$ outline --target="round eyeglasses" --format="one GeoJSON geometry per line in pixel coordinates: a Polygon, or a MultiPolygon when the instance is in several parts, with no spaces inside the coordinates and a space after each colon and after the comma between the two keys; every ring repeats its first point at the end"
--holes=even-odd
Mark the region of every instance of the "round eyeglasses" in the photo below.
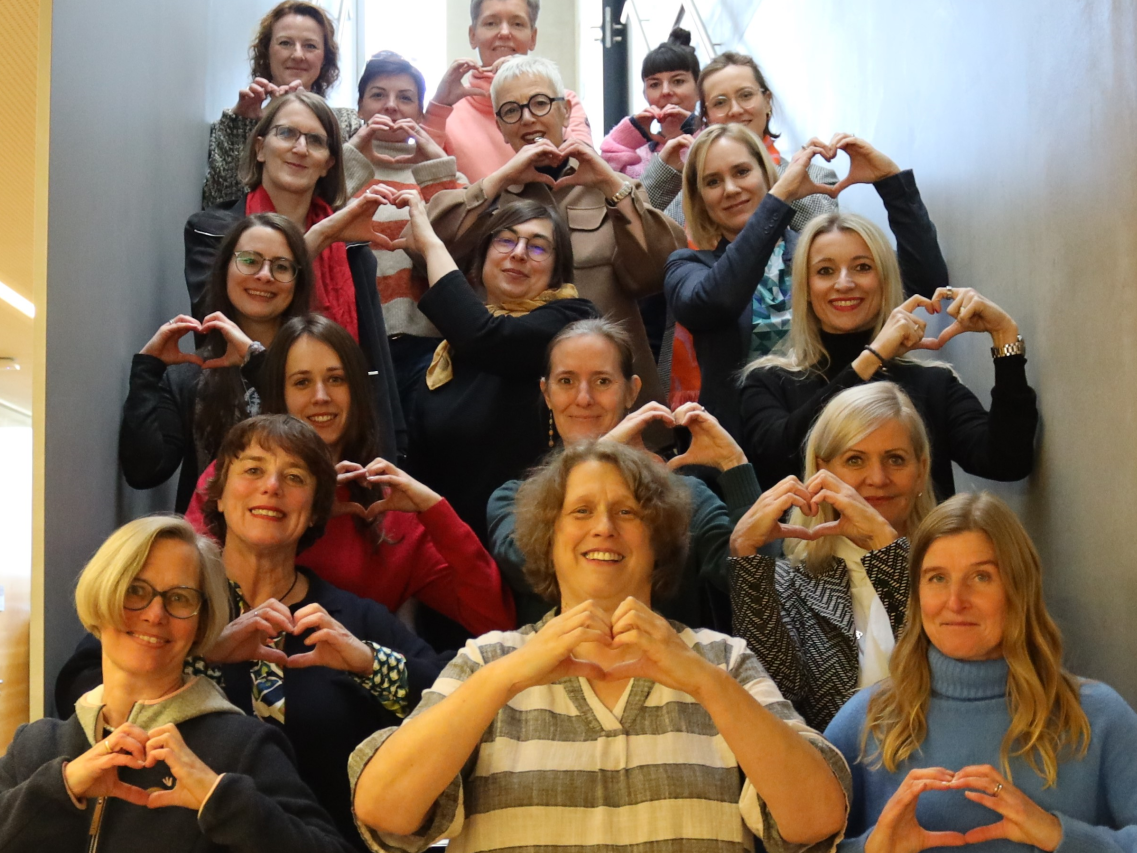
{"type": "Polygon", "coordinates": [[[233,253],[234,263],[238,272],[249,276],[258,274],[267,262],[272,279],[284,283],[293,281],[298,275],[299,267],[292,259],[281,257],[267,258],[257,251],[238,251],[233,253]]]}
{"type": "Polygon", "coordinates": [[[188,619],[198,614],[204,602],[203,592],[194,588],[181,586],[165,590],[157,590],[149,582],[137,577],[127,588],[122,605],[126,610],[139,611],[146,609],[156,597],[161,598],[166,612],[169,616],[179,619],[188,619]]]}
{"type": "Polygon", "coordinates": [[[503,254],[512,254],[519,245],[523,245],[528,259],[535,263],[543,262],[552,257],[553,249],[550,243],[546,239],[539,237],[523,237],[510,230],[505,230],[492,237],[491,246],[497,251],[503,254]]]}
{"type": "Polygon", "coordinates": [[[524,104],[512,101],[503,103],[495,113],[500,120],[507,124],[516,124],[522,119],[523,111],[527,109],[533,117],[543,117],[551,111],[554,103],[564,101],[565,97],[553,97],[542,94],[535,94],[524,104]]]}
{"type": "Polygon", "coordinates": [[[328,137],[320,133],[303,132],[296,128],[284,125],[275,125],[269,131],[286,142],[293,144],[302,136],[305,140],[308,149],[312,151],[324,152],[328,150],[328,137]]]}

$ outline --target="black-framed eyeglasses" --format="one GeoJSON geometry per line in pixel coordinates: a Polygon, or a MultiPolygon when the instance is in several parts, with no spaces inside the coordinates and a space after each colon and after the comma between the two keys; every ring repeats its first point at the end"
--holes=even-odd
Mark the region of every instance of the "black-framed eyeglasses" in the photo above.
{"type": "Polygon", "coordinates": [[[302,136],[305,140],[308,150],[322,152],[328,151],[328,137],[320,133],[303,132],[296,128],[285,125],[274,125],[269,131],[286,142],[293,144],[302,136]]]}
{"type": "Polygon", "coordinates": [[[565,97],[553,97],[543,94],[535,94],[524,104],[512,101],[503,103],[496,112],[497,117],[506,124],[516,124],[522,119],[524,109],[528,109],[531,115],[535,117],[542,117],[549,113],[556,102],[564,101],[565,97]]]}
{"type": "Polygon", "coordinates": [[[234,251],[233,256],[235,267],[241,273],[247,275],[257,275],[267,261],[270,274],[274,280],[284,283],[293,281],[298,275],[299,267],[293,260],[283,257],[267,258],[257,251],[234,251]]]}
{"type": "Polygon", "coordinates": [[[126,610],[137,611],[145,610],[156,597],[161,597],[166,614],[174,618],[181,619],[191,618],[199,613],[204,603],[204,594],[200,590],[190,587],[181,586],[159,591],[142,578],[135,578],[127,588],[122,605],[126,610]]]}
{"type": "Polygon", "coordinates": [[[491,246],[497,251],[503,254],[512,254],[516,249],[518,245],[524,245],[527,257],[532,261],[538,263],[546,261],[553,256],[553,247],[549,241],[541,237],[522,237],[511,230],[507,229],[495,234],[491,241],[491,246]]]}

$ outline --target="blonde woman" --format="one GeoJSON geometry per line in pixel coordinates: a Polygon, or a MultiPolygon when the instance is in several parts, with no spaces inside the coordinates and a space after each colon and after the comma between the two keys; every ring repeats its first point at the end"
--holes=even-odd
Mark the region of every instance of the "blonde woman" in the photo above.
{"type": "Polygon", "coordinates": [[[893,383],[875,383],[838,394],[823,411],[807,441],[804,480],[791,475],[763,494],[737,525],[731,539],[731,593],[735,634],[746,640],[786,696],[812,727],[823,728],[858,688],[870,685],[887,676],[889,656],[905,619],[907,598],[907,535],[935,504],[928,482],[929,445],[923,423],[908,397],[893,383]],[[759,548],[785,538],[785,561],[759,554],[759,548]],[[788,524],[780,521],[792,509],[788,524]]]}
{"type": "MultiPolygon", "coordinates": [[[[947,272],[933,226],[922,203],[913,176],[864,141],[840,133],[828,144],[816,139],[798,153],[780,178],[759,138],[742,124],[721,124],[706,129],[692,147],[684,173],[684,202],[687,224],[696,248],[672,252],[665,269],[664,288],[668,306],[676,321],[691,333],[701,378],[699,401],[745,446],[739,412],[739,372],[747,363],[772,353],[791,331],[791,318],[805,311],[794,299],[791,282],[800,280],[801,249],[797,232],[791,229],[794,201],[819,192],[834,195],[853,183],[872,183],[884,203],[900,248],[904,288],[930,297],[937,287],[947,285],[947,272]],[[808,169],[814,157],[833,158],[840,149],[850,155],[850,174],[835,187],[817,185],[808,169]]],[[[796,439],[799,448],[817,407],[796,439]]],[[[781,476],[800,472],[800,463],[789,470],[780,466],[781,476]]]]}
{"type": "Polygon", "coordinates": [[[101,642],[103,684],[80,698],[69,720],[43,719],[21,727],[0,763],[0,850],[135,850],[160,848],[165,851],[351,851],[297,774],[284,734],[242,714],[211,680],[183,675],[185,658],[213,646],[229,620],[229,595],[225,572],[215,546],[177,515],[140,518],[119,529],[100,547],[79,578],[75,599],[80,620],[101,642]]]}
{"type": "Polygon", "coordinates": [[[972,475],[1005,481],[1022,479],[1031,472],[1038,415],[1035,394],[1027,382],[1025,347],[1013,317],[974,289],[947,287],[946,273],[923,280],[940,282],[931,291],[920,288],[905,301],[904,290],[910,290],[913,259],[898,224],[920,212],[934,244],[934,230],[916,194],[901,218],[886,199],[900,254],[892,249],[880,228],[861,216],[840,213],[814,219],[801,234],[793,262],[793,327],[779,352],[751,361],[741,391],[742,436],[740,440],[766,488],[802,469],[801,449],[811,424],[831,398],[849,388],[884,379],[895,382],[905,390],[924,419],[932,445],[931,478],[941,501],[954,493],[952,461],[972,475]],[[996,379],[989,412],[949,367],[922,363],[906,356],[914,349],[936,349],[963,332],[987,332],[991,339],[996,379]],[[944,312],[952,321],[938,337],[924,337],[929,315],[944,312]]]}
{"type": "Polygon", "coordinates": [[[825,735],[844,753],[854,774],[854,796],[843,850],[895,853],[969,844],[997,853],[1034,850],[1092,853],[1137,851],[1137,714],[1108,685],[1076,678],[1062,667],[1062,637],[1044,605],[1040,559],[1021,523],[1002,501],[987,493],[957,495],[931,512],[912,537],[908,623],[892,656],[891,679],[854,697],[831,723],[825,735]]]}

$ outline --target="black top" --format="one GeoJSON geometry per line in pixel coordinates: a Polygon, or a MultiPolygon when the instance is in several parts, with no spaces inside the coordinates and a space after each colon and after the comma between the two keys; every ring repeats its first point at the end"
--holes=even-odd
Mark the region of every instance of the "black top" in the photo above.
{"type": "Polygon", "coordinates": [[[486,508],[494,489],[509,480],[518,478],[549,449],[549,414],[541,399],[539,386],[547,343],[570,322],[598,316],[592,302],[580,298],[555,300],[521,316],[492,316],[459,271],[453,271],[434,284],[421,299],[418,306],[450,343],[453,371],[450,381],[434,390],[426,389],[423,376],[410,419],[412,470],[415,476],[447,499],[457,513],[485,543],[487,539],[486,508]]]}
{"type": "MultiPolygon", "coordinates": [[[[739,417],[738,372],[749,360],[753,295],[779,240],[785,239],[783,261],[791,267],[798,234],[789,228],[795,209],[768,193],[733,243],[722,240],[714,251],[684,249],[674,252],[667,261],[664,286],[668,304],[677,322],[692,333],[702,379],[700,401],[741,444],[744,433],[739,417]]],[[[911,169],[872,183],[884,204],[897,245],[897,252],[905,293],[931,296],[938,287],[949,285],[947,268],[938,243],[936,230],[921,199],[911,169]]],[[[759,479],[764,483],[762,467],[758,466],[759,479]]]]}
{"type": "MultiPolygon", "coordinates": [[[[1012,355],[994,359],[995,380],[989,413],[950,368],[894,359],[876,371],[869,381],[893,380],[909,395],[924,421],[931,445],[931,475],[939,501],[955,494],[951,462],[957,462],[968,474],[1008,482],[1029,476],[1033,463],[1033,448],[1038,416],[1035,392],[1028,385],[1025,371],[1026,357],[1012,355]]],[[[832,362],[824,372],[795,373],[775,366],[753,370],[743,384],[741,400],[747,451],[764,490],[790,474],[801,477],[804,469],[803,450],[807,433],[826,403],[839,392],[864,383],[851,364],[871,338],[871,331],[840,335],[820,334],[832,362]]]]}

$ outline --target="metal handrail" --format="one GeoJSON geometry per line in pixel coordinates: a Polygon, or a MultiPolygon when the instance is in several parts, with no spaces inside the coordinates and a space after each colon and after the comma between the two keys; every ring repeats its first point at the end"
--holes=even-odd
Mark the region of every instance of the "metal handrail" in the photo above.
{"type": "MultiPolygon", "coordinates": [[[[697,42],[708,60],[718,54],[719,43],[713,41],[694,0],[680,0],[680,14],[676,22],[677,26],[687,16],[690,20],[690,27],[697,42]]],[[[625,0],[623,20],[626,24],[629,18],[634,16],[645,45],[650,49],[652,45],[643,22],[645,18],[641,15],[638,0],[625,0]]]]}

